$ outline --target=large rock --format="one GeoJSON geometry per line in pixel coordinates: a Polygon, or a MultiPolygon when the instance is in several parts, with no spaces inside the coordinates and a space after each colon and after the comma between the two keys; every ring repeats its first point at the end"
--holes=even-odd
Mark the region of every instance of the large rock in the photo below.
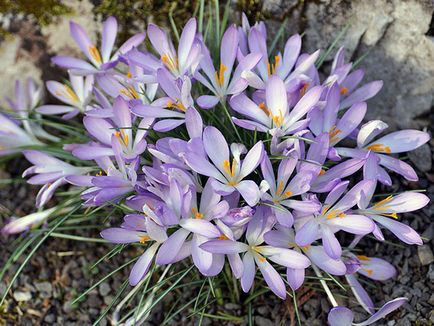
{"type": "Polygon", "coordinates": [[[341,44],[346,47],[347,58],[355,60],[369,51],[361,66],[366,70],[365,81],[381,79],[385,82],[382,91],[370,101],[367,118],[372,119],[376,118],[383,119],[395,128],[421,127],[430,125],[429,114],[434,102],[434,40],[432,36],[427,35],[433,15],[434,5],[433,1],[411,0],[406,1],[396,0],[360,0],[356,1],[340,0],[306,1],[300,2],[296,5],[294,1],[282,0],[264,0],[262,8],[269,19],[270,25],[274,30],[280,26],[276,21],[288,17],[287,33],[305,32],[304,43],[305,50],[312,51],[318,48],[326,49],[333,41],[342,29],[349,23],[350,25],[341,44]]]}

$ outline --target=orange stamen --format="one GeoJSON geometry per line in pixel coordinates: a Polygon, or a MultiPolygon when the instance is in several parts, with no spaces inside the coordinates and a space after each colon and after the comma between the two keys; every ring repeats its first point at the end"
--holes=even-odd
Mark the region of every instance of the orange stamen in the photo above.
{"type": "Polygon", "coordinates": [[[151,238],[149,236],[145,235],[143,236],[141,236],[139,242],[142,244],[146,243],[145,242],[150,240],[151,238]]]}
{"type": "Polygon", "coordinates": [[[347,88],[343,86],[340,88],[340,95],[345,95],[349,92],[348,88],[347,88]]]}
{"type": "Polygon", "coordinates": [[[216,72],[216,80],[220,87],[222,87],[224,84],[225,80],[225,76],[224,74],[227,69],[227,67],[222,63],[221,62],[219,72],[216,72]]]}
{"type": "Polygon", "coordinates": [[[102,60],[99,52],[97,48],[93,45],[91,46],[89,46],[88,49],[91,56],[98,64],[101,64],[102,62],[102,60]]]}
{"type": "Polygon", "coordinates": [[[385,146],[384,144],[373,144],[369,146],[366,148],[375,152],[378,152],[391,153],[391,150],[389,146],[385,146]]]}

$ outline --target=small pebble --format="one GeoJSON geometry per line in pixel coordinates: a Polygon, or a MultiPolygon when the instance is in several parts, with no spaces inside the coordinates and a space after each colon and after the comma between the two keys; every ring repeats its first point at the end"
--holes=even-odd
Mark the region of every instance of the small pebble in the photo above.
{"type": "Polygon", "coordinates": [[[274,323],[270,320],[260,316],[256,316],[255,319],[256,325],[261,326],[274,326],[274,323]]]}
{"type": "Polygon", "coordinates": [[[105,296],[107,296],[111,291],[111,289],[108,283],[104,282],[99,285],[99,294],[104,297],[105,296]]]}
{"type": "Polygon", "coordinates": [[[434,256],[432,251],[429,245],[423,245],[418,247],[418,253],[419,259],[421,263],[423,266],[428,265],[434,262],[434,256]]]}
{"type": "Polygon", "coordinates": [[[16,291],[13,294],[14,299],[19,302],[27,301],[31,300],[32,296],[30,292],[16,291]]]}

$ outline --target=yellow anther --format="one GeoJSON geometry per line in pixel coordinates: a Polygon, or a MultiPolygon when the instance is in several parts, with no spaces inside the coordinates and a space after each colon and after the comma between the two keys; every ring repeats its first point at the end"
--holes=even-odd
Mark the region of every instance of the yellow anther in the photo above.
{"type": "Polygon", "coordinates": [[[174,101],[169,100],[167,103],[166,107],[168,108],[177,109],[183,112],[186,112],[186,109],[182,102],[177,99],[178,100],[174,101]]]}
{"type": "Polygon", "coordinates": [[[310,85],[309,83],[305,84],[300,90],[300,96],[302,97],[306,94],[307,90],[310,85]]]}
{"type": "Polygon", "coordinates": [[[283,188],[283,181],[280,181],[276,192],[276,195],[280,196],[282,194],[283,188]]]}
{"type": "Polygon", "coordinates": [[[303,246],[302,249],[305,250],[309,250],[311,246],[312,245],[305,245],[307,246],[303,246]]]}
{"type": "Polygon", "coordinates": [[[341,214],[336,215],[341,218],[345,217],[347,215],[345,213],[341,213],[341,214]]]}
{"type": "Polygon", "coordinates": [[[127,78],[130,78],[128,79],[132,78],[132,74],[131,71],[128,71],[127,76],[127,78]]]}
{"type": "Polygon", "coordinates": [[[319,175],[321,175],[325,174],[325,170],[323,169],[321,169],[319,173],[319,175]]]}
{"type": "Polygon", "coordinates": [[[143,236],[141,236],[139,242],[143,244],[144,243],[147,241],[149,241],[151,238],[149,236],[145,235],[143,236]]]}
{"type": "Polygon", "coordinates": [[[263,112],[269,116],[270,115],[270,111],[267,108],[265,104],[265,102],[261,102],[258,106],[263,112]]]}
{"type": "Polygon", "coordinates": [[[262,256],[260,256],[259,255],[258,260],[263,263],[266,262],[266,258],[262,256]]]}
{"type": "Polygon", "coordinates": [[[232,167],[228,160],[224,160],[223,163],[223,168],[226,173],[230,176],[233,177],[235,176],[235,170],[237,163],[236,159],[233,159],[232,163],[232,167]]]}
{"type": "Polygon", "coordinates": [[[97,174],[96,172],[96,176],[102,176],[103,175],[103,171],[101,169],[97,174]]]}
{"type": "Polygon", "coordinates": [[[392,200],[393,196],[391,195],[386,198],[374,204],[374,209],[382,209],[386,207],[388,207],[384,205],[386,204],[392,200]]]}
{"type": "Polygon", "coordinates": [[[283,195],[284,195],[284,198],[288,198],[292,196],[294,194],[290,191],[286,191],[283,195]]]}
{"type": "Polygon", "coordinates": [[[342,130],[336,128],[335,124],[330,130],[329,133],[329,138],[330,142],[331,142],[335,141],[339,139],[339,137],[337,137],[338,134],[342,132],[342,130]]]}
{"type": "Polygon", "coordinates": [[[272,115],[272,119],[276,126],[279,127],[281,126],[283,122],[283,118],[282,113],[283,112],[279,111],[279,115],[273,116],[272,115]]]}
{"type": "Polygon", "coordinates": [[[332,210],[328,212],[327,213],[325,216],[326,218],[331,219],[341,215],[342,214],[340,210],[334,209],[336,210],[332,210]]]}
{"type": "Polygon", "coordinates": [[[222,62],[220,65],[219,71],[217,72],[216,73],[216,80],[220,87],[222,87],[224,85],[225,79],[225,75],[224,75],[227,68],[222,62]]]}
{"type": "Polygon", "coordinates": [[[269,64],[271,63],[267,62],[267,69],[268,75],[271,75],[276,73],[276,70],[278,65],[280,61],[280,56],[278,55],[277,54],[274,58],[274,64],[269,64]]]}
{"type": "Polygon", "coordinates": [[[103,63],[99,52],[97,48],[93,45],[92,45],[88,47],[89,52],[91,57],[99,64],[103,63]]]}
{"type": "Polygon", "coordinates": [[[348,88],[347,88],[343,86],[340,88],[340,95],[345,95],[349,92],[348,88]]]}
{"type": "Polygon", "coordinates": [[[130,86],[127,87],[120,90],[120,93],[124,94],[126,96],[130,99],[138,99],[139,97],[137,92],[134,87],[130,85],[130,86]]]}
{"type": "Polygon", "coordinates": [[[369,261],[372,260],[368,257],[364,255],[360,255],[356,256],[359,260],[365,261],[369,261]]]}
{"type": "Polygon", "coordinates": [[[367,147],[367,149],[371,150],[375,152],[391,153],[391,150],[389,146],[385,146],[384,144],[372,144],[367,147]]]}
{"type": "Polygon", "coordinates": [[[372,276],[374,271],[371,269],[362,269],[370,276],[372,276]]]}
{"type": "Polygon", "coordinates": [[[201,219],[203,218],[203,214],[199,212],[198,211],[196,208],[193,208],[191,209],[195,219],[201,219]]]}
{"type": "Polygon", "coordinates": [[[128,146],[129,142],[129,138],[127,134],[122,130],[118,131],[117,130],[114,134],[117,139],[126,146],[128,146]]]}
{"type": "Polygon", "coordinates": [[[386,216],[389,217],[396,219],[398,219],[397,213],[395,212],[393,213],[381,213],[380,215],[386,216]]]}
{"type": "Polygon", "coordinates": [[[161,55],[161,61],[172,71],[176,70],[178,66],[178,62],[177,59],[173,59],[170,55],[166,54],[165,53],[162,57],[161,55]]]}
{"type": "Polygon", "coordinates": [[[219,240],[229,240],[229,238],[225,235],[223,234],[219,236],[218,239],[219,240]]]}

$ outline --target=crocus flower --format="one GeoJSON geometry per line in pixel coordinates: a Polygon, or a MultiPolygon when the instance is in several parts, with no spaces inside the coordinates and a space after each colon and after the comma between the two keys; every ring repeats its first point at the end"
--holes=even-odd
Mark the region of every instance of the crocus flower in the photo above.
{"type": "Polygon", "coordinates": [[[231,98],[230,103],[233,110],[247,117],[249,120],[233,118],[234,123],[243,128],[265,132],[274,131],[276,129],[281,131],[280,136],[289,135],[307,126],[308,120],[302,118],[316,105],[320,98],[322,90],[320,86],[314,87],[308,91],[292,109],[289,108],[286,89],[283,80],[277,76],[270,76],[266,85],[265,92],[265,102],[257,104],[244,94],[237,95],[231,98]]]}
{"type": "Polygon", "coordinates": [[[90,168],[81,167],[77,167],[56,158],[50,155],[34,150],[25,150],[23,153],[27,160],[34,164],[34,165],[24,171],[22,176],[25,177],[34,174],[27,182],[34,185],[43,185],[36,198],[36,207],[43,207],[52,197],[57,188],[68,183],[64,177],[75,175],[82,175],[90,172],[90,168]]]}
{"type": "Polygon", "coordinates": [[[22,151],[23,147],[35,145],[42,145],[42,142],[37,139],[33,134],[28,133],[16,123],[4,115],[0,113],[0,124],[2,127],[0,131],[0,156],[8,155],[22,151]]]}
{"type": "Polygon", "coordinates": [[[140,281],[147,273],[159,248],[167,239],[166,228],[156,223],[149,217],[137,214],[131,214],[124,217],[124,222],[120,228],[110,228],[106,229],[101,232],[101,237],[110,242],[119,244],[138,243],[144,244],[151,243],[133,266],[129,276],[129,284],[133,286],[137,285],[140,281]]]}
{"type": "Polygon", "coordinates": [[[276,179],[271,162],[268,156],[264,156],[261,165],[261,171],[270,188],[269,193],[264,193],[262,199],[269,202],[273,205],[272,209],[274,212],[279,223],[290,228],[294,220],[292,214],[287,208],[299,210],[308,213],[312,213],[317,212],[320,208],[316,201],[304,200],[296,200],[291,198],[306,193],[310,188],[310,183],[320,172],[322,163],[324,162],[328,148],[328,136],[325,132],[324,134],[316,138],[315,142],[311,145],[307,157],[307,162],[301,167],[299,172],[291,179],[290,178],[299,160],[298,154],[292,151],[288,154],[288,158],[282,159],[279,165],[277,179],[276,179]]]}
{"type": "Polygon", "coordinates": [[[329,313],[328,318],[328,322],[330,326],[363,326],[372,324],[379,320],[400,307],[408,301],[408,299],[403,297],[401,298],[397,298],[388,302],[381,307],[378,311],[373,314],[366,320],[362,322],[358,323],[354,323],[354,316],[353,312],[349,309],[345,307],[339,306],[333,308],[329,313]]]}
{"type": "Polygon", "coordinates": [[[67,105],[42,105],[36,109],[39,113],[48,115],[57,114],[63,114],[63,119],[71,119],[79,113],[83,113],[88,109],[88,105],[91,100],[94,80],[93,75],[85,77],[72,75],[74,74],[69,73],[72,88],[66,84],[63,84],[56,81],[48,81],[46,84],[47,88],[52,95],[67,105]]]}
{"type": "Polygon", "coordinates": [[[374,120],[363,125],[360,130],[357,137],[357,149],[338,147],[336,149],[338,154],[347,157],[360,158],[366,155],[367,151],[372,151],[378,159],[376,166],[377,172],[377,177],[380,182],[387,185],[391,185],[391,180],[389,175],[382,167],[386,168],[401,175],[408,180],[413,181],[418,181],[417,175],[413,168],[408,164],[398,159],[388,155],[389,154],[408,152],[417,148],[429,141],[430,137],[428,133],[416,130],[404,130],[393,132],[387,135],[374,140],[376,136],[389,126],[380,120],[374,120]]]}
{"type": "MultiPolygon", "coordinates": [[[[197,205],[196,191],[193,189],[183,197],[179,197],[180,200],[185,200],[180,208],[182,217],[179,221],[180,229],[174,232],[161,248],[157,257],[157,264],[166,264],[171,263],[188,236],[192,233],[191,248],[191,253],[194,264],[202,274],[209,276],[218,274],[223,266],[224,262],[224,257],[219,257],[200,248],[200,245],[210,239],[219,237],[221,233],[219,230],[211,221],[220,218],[225,215],[229,208],[228,202],[221,200],[221,196],[216,193],[212,188],[210,180],[208,181],[203,190],[201,196],[200,204],[197,205]]],[[[176,182],[170,186],[179,187],[176,182]]],[[[171,200],[177,200],[174,195],[171,200]]],[[[175,193],[179,194],[179,190],[175,193]]]]}
{"type": "Polygon", "coordinates": [[[121,154],[122,150],[122,146],[119,140],[113,134],[112,139],[112,147],[117,166],[117,168],[107,156],[95,159],[102,168],[102,171],[93,177],[79,178],[67,177],[67,181],[78,186],[91,186],[82,193],[82,198],[86,200],[85,205],[100,205],[110,201],[118,201],[141,185],[141,182],[137,180],[137,175],[136,171],[138,167],[139,159],[137,158],[127,165],[121,154]],[[104,171],[106,175],[102,175],[104,171]]]}
{"type": "Polygon", "coordinates": [[[145,139],[148,129],[153,120],[143,119],[137,124],[137,130],[134,131],[135,126],[133,126],[134,119],[131,114],[128,103],[120,96],[115,99],[113,106],[113,117],[109,120],[97,117],[84,117],[83,122],[86,129],[100,144],[91,143],[77,145],[72,151],[73,155],[84,160],[92,160],[99,157],[106,156],[114,156],[112,137],[115,137],[121,149],[121,154],[124,159],[131,161],[138,157],[146,148],[147,143],[145,139]]]}
{"type": "Polygon", "coordinates": [[[211,56],[207,47],[202,44],[202,58],[200,62],[200,66],[207,78],[197,71],[194,75],[196,79],[211,91],[215,95],[202,95],[197,100],[198,105],[203,108],[212,108],[220,101],[224,101],[227,95],[232,95],[242,92],[248,85],[247,81],[240,76],[244,71],[250,71],[258,62],[261,58],[261,54],[253,53],[248,55],[241,60],[232,75],[238,47],[238,34],[235,26],[230,26],[222,37],[220,53],[220,65],[218,71],[215,70],[211,56]]]}
{"type": "Polygon", "coordinates": [[[366,101],[376,95],[381,89],[384,83],[380,80],[372,81],[358,88],[357,88],[364,76],[364,71],[361,69],[357,69],[351,72],[353,64],[351,63],[345,63],[344,54],[344,49],[342,46],[337,52],[334,58],[331,69],[330,76],[325,80],[324,84],[331,84],[336,82],[339,86],[339,91],[343,98],[340,104],[339,110],[348,108],[354,104],[366,101]]]}
{"type": "Polygon", "coordinates": [[[99,50],[89,38],[84,29],[78,24],[74,22],[70,21],[70,33],[76,43],[89,60],[89,62],[72,57],[64,56],[56,56],[52,58],[53,63],[64,68],[71,69],[72,74],[86,75],[93,74],[110,69],[117,65],[119,56],[128,52],[128,51],[142,43],[145,38],[145,33],[140,33],[133,36],[120,46],[118,50],[112,55],[113,48],[115,43],[118,28],[116,19],[113,17],[109,17],[103,24],[101,39],[101,46],[99,50]]]}
{"type": "Polygon", "coordinates": [[[145,104],[139,104],[133,107],[133,113],[138,116],[149,118],[160,118],[160,121],[154,124],[153,129],[157,131],[164,132],[169,131],[183,124],[186,120],[186,112],[189,110],[194,110],[194,103],[191,94],[191,81],[189,77],[185,76],[177,80],[169,73],[167,69],[162,68],[157,71],[157,80],[160,86],[167,95],[167,97],[161,97],[149,105],[145,104]]]}
{"type": "Polygon", "coordinates": [[[356,256],[352,254],[347,254],[349,257],[345,264],[352,267],[348,268],[347,269],[346,279],[353,293],[360,304],[368,313],[373,314],[375,313],[374,303],[356,276],[357,273],[364,276],[377,281],[385,281],[395,276],[396,274],[396,269],[389,263],[383,259],[361,255],[356,256]],[[351,265],[347,264],[351,260],[351,265]]]}
{"type": "Polygon", "coordinates": [[[287,83],[304,77],[303,76],[314,64],[319,55],[319,50],[309,56],[300,64],[296,67],[296,63],[299,57],[301,48],[301,36],[297,34],[289,38],[286,42],[283,55],[280,53],[274,56],[274,62],[270,63],[268,58],[270,57],[267,48],[267,39],[265,26],[261,25],[255,25],[250,29],[248,37],[248,44],[251,53],[260,53],[263,57],[256,67],[258,74],[249,71],[244,73],[242,77],[247,79],[250,85],[255,88],[264,89],[270,76],[274,75],[278,76],[287,83]]]}
{"type": "Polygon", "coordinates": [[[251,180],[242,180],[246,177],[260,164],[263,156],[263,143],[260,141],[246,154],[242,162],[240,157],[246,150],[237,144],[232,144],[231,151],[233,158],[231,164],[229,147],[222,133],[214,127],[210,126],[204,129],[203,136],[203,143],[204,149],[211,162],[205,157],[193,152],[186,153],[185,156],[186,163],[190,166],[192,170],[200,174],[208,176],[214,179],[213,186],[216,191],[223,195],[228,195],[237,190],[245,200],[249,206],[254,206],[258,201],[261,194],[259,188],[255,182],[251,180]]]}
{"type": "Polygon", "coordinates": [[[28,78],[25,85],[18,79],[15,83],[15,97],[13,98],[6,97],[5,99],[8,104],[13,111],[21,118],[27,118],[30,112],[32,112],[40,102],[43,95],[43,91],[42,87],[37,84],[32,78],[28,78]]]}
{"type": "Polygon", "coordinates": [[[150,42],[160,56],[161,61],[176,79],[177,78],[193,74],[199,63],[201,56],[201,44],[196,38],[196,18],[191,18],[186,24],[181,34],[177,51],[175,49],[171,40],[165,32],[154,24],[149,24],[147,30],[150,42]]]}
{"type": "MultiPolygon", "coordinates": [[[[359,209],[355,211],[356,214],[360,214],[371,218],[377,223],[390,231],[398,237],[402,241],[408,244],[415,244],[422,245],[423,242],[418,233],[409,226],[401,222],[397,221],[399,213],[411,212],[422,208],[429,203],[429,198],[425,195],[421,193],[409,192],[404,192],[395,196],[391,195],[375,203],[370,204],[375,188],[375,183],[371,183],[370,187],[366,188],[364,192],[364,196],[360,198],[358,205],[359,209]]],[[[384,236],[377,225],[373,233],[378,240],[384,241],[384,236]]]]}
{"type": "Polygon", "coordinates": [[[214,253],[231,254],[244,253],[243,260],[243,274],[241,278],[241,284],[243,291],[247,293],[252,287],[256,271],[256,267],[258,267],[267,284],[276,295],[283,299],[286,297],[286,292],[285,285],[280,275],[269,262],[269,260],[281,266],[297,269],[302,269],[307,268],[310,264],[309,260],[303,255],[298,252],[289,249],[263,245],[264,241],[264,235],[271,227],[263,208],[258,208],[255,215],[248,225],[246,233],[247,244],[242,242],[222,239],[223,240],[212,240],[205,243],[201,246],[204,250],[214,253]]]}
{"type": "Polygon", "coordinates": [[[358,235],[364,235],[373,231],[374,225],[370,219],[365,216],[351,212],[350,209],[357,204],[365,189],[375,181],[370,180],[363,180],[357,184],[338,201],[348,186],[348,182],[343,182],[337,185],[327,196],[321,209],[316,213],[303,216],[296,216],[295,224],[296,234],[295,240],[298,246],[306,246],[311,244],[316,240],[320,238],[327,254],[334,259],[341,257],[342,251],[341,245],[334,234],[339,230],[358,235]]]}
{"type": "MultiPolygon", "coordinates": [[[[41,100],[43,94],[43,90],[33,79],[28,78],[25,86],[19,79],[15,83],[15,97],[13,98],[6,97],[5,99],[8,104],[10,110],[6,111],[5,116],[10,119],[17,119],[14,123],[21,126],[23,130],[30,138],[37,139],[45,139],[50,141],[57,142],[59,138],[48,133],[41,127],[39,119],[40,119],[40,115],[35,112],[35,109],[41,100]]],[[[17,135],[17,138],[21,138],[21,143],[26,143],[25,136],[15,128],[11,126],[6,126],[4,133],[6,138],[3,143],[8,143],[7,138],[11,137],[13,134],[17,135]]],[[[2,145],[0,139],[0,151],[2,146],[6,148],[11,146],[2,145]]],[[[12,147],[18,147],[20,142],[12,147]]],[[[8,122],[4,122],[4,124],[9,124],[8,122]]],[[[36,144],[41,144],[36,141],[36,144]]]]}
{"type": "Polygon", "coordinates": [[[8,234],[6,235],[21,233],[38,226],[45,222],[56,209],[58,209],[57,207],[53,207],[49,209],[36,212],[23,217],[18,218],[14,218],[9,222],[5,224],[1,230],[1,234],[8,234]]]}
{"type": "MultiPolygon", "coordinates": [[[[322,246],[311,246],[299,247],[295,242],[295,234],[293,229],[285,227],[281,225],[276,225],[274,229],[264,234],[264,239],[267,244],[275,247],[288,248],[306,255],[314,265],[318,266],[321,269],[333,275],[344,275],[346,272],[346,267],[343,261],[339,259],[333,259],[328,256],[322,246]]],[[[296,268],[288,267],[286,273],[288,282],[292,290],[296,291],[303,284],[305,276],[305,268],[296,268]]]]}
{"type": "Polygon", "coordinates": [[[324,108],[316,107],[308,113],[308,118],[310,119],[309,128],[315,136],[325,132],[329,133],[330,143],[330,148],[328,157],[333,160],[339,160],[340,158],[337,154],[334,146],[351,134],[358,126],[362,122],[367,110],[367,105],[363,102],[355,103],[344,113],[342,117],[338,119],[339,103],[340,103],[339,86],[336,82],[327,90],[326,100],[326,104],[324,108]]]}

